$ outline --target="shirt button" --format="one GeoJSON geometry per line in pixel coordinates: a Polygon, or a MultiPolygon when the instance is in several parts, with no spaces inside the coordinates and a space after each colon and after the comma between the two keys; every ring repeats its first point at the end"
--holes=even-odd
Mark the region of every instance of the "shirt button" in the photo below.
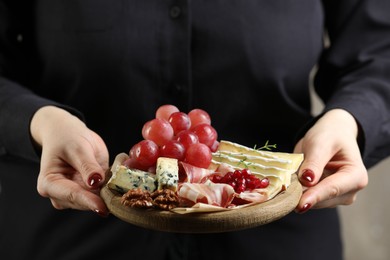
{"type": "Polygon", "coordinates": [[[22,34],[18,34],[16,37],[17,42],[19,42],[19,43],[23,42],[23,35],[22,34]]]}
{"type": "Polygon", "coordinates": [[[181,92],[183,90],[183,86],[181,85],[176,84],[175,87],[175,88],[177,92],[181,92]]]}
{"type": "Polygon", "coordinates": [[[171,18],[176,19],[174,18],[178,18],[181,14],[182,11],[180,7],[178,6],[173,6],[172,8],[171,6],[170,13],[171,18]]]}

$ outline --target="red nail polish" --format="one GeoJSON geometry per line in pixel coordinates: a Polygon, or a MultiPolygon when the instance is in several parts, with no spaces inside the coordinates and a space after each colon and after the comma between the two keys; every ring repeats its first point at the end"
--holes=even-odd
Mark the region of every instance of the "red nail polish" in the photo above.
{"type": "Polygon", "coordinates": [[[96,210],[92,210],[101,217],[108,217],[108,213],[103,212],[97,209],[94,209],[96,210]]]}
{"type": "Polygon", "coordinates": [[[88,184],[93,188],[98,188],[100,184],[100,183],[102,180],[103,179],[101,175],[97,173],[96,173],[92,175],[91,175],[88,180],[88,184]]]}
{"type": "Polygon", "coordinates": [[[308,182],[312,182],[314,179],[314,172],[311,170],[307,169],[303,171],[301,178],[308,182]]]}
{"type": "Polygon", "coordinates": [[[311,207],[311,204],[309,203],[304,204],[303,206],[299,211],[299,213],[304,213],[308,211],[311,207]]]}

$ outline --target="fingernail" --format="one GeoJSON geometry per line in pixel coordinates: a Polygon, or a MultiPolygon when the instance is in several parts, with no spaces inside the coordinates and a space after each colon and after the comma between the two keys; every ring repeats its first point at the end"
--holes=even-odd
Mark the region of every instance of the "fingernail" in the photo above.
{"type": "Polygon", "coordinates": [[[103,218],[108,217],[109,214],[105,212],[103,212],[97,209],[93,210],[93,212],[94,212],[100,216],[101,217],[105,217],[103,218]]]}
{"type": "Polygon", "coordinates": [[[307,169],[303,171],[301,178],[308,182],[312,182],[314,179],[314,174],[312,170],[307,169]]]}
{"type": "Polygon", "coordinates": [[[88,180],[88,184],[93,188],[98,188],[100,184],[100,183],[102,180],[103,179],[101,175],[97,173],[96,173],[92,175],[91,175],[88,180]]]}
{"type": "Polygon", "coordinates": [[[310,209],[312,205],[309,203],[304,204],[303,206],[299,211],[299,213],[305,213],[306,212],[310,209]]]}

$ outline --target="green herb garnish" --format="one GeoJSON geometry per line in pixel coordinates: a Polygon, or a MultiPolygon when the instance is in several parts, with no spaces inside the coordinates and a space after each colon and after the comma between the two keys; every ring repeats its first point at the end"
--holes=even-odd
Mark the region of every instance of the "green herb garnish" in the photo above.
{"type": "Polygon", "coordinates": [[[255,144],[254,149],[256,150],[272,150],[272,148],[277,148],[277,145],[275,144],[269,144],[269,140],[267,140],[265,144],[262,147],[258,148],[257,148],[255,144]]]}

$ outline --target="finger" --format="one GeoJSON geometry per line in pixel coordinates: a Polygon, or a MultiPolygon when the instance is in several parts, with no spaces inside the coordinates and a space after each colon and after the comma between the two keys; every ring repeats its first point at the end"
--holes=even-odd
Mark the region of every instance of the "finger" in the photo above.
{"type": "MultiPolygon", "coordinates": [[[[95,156],[95,152],[92,148],[88,149],[85,148],[86,146],[83,147],[78,145],[75,149],[67,149],[65,156],[65,160],[77,171],[81,174],[83,180],[91,189],[95,189],[99,188],[102,184],[105,177],[105,170],[97,160],[95,156]]],[[[90,145],[88,142],[86,145],[90,145]]]]}
{"type": "Polygon", "coordinates": [[[303,194],[297,207],[297,211],[305,211],[309,208],[318,208],[326,206],[333,207],[339,205],[336,203],[349,203],[353,198],[352,194],[356,193],[367,185],[368,181],[366,172],[358,169],[360,168],[351,166],[349,167],[345,167],[341,169],[336,173],[325,178],[316,185],[307,189],[303,194]]]}
{"type": "Polygon", "coordinates": [[[50,198],[53,205],[56,209],[65,209],[69,208],[81,210],[90,210],[102,215],[108,214],[108,210],[105,204],[102,199],[98,195],[83,188],[77,183],[71,180],[64,178],[61,179],[56,177],[56,180],[49,180],[48,178],[41,182],[38,190],[40,194],[50,198]]]}
{"type": "Polygon", "coordinates": [[[298,174],[300,181],[303,185],[308,187],[313,186],[318,183],[322,176],[323,170],[333,155],[331,148],[323,145],[318,145],[312,141],[308,137],[305,141],[301,141],[295,146],[294,152],[300,153],[304,153],[305,155],[304,161],[302,163],[298,172],[298,174]]]}
{"type": "Polygon", "coordinates": [[[357,196],[357,192],[355,191],[351,191],[341,196],[328,200],[319,202],[312,207],[310,208],[314,209],[331,208],[333,208],[339,205],[350,205],[355,202],[357,196]]]}

